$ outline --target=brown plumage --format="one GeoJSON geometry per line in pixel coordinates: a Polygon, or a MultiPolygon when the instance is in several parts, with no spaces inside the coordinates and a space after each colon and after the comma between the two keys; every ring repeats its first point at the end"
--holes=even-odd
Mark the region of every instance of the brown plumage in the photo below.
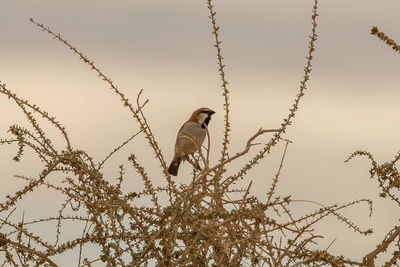
{"type": "Polygon", "coordinates": [[[179,166],[182,160],[189,155],[194,154],[202,145],[206,136],[206,127],[211,119],[211,115],[215,113],[215,112],[208,108],[200,108],[193,112],[189,120],[183,124],[178,132],[176,140],[174,157],[168,169],[168,173],[175,176],[179,173],[178,172],[179,166]]]}

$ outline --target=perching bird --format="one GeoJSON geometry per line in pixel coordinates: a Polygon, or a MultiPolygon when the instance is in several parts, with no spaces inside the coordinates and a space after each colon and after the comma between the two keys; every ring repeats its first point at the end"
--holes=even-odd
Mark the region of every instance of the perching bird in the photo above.
{"type": "Polygon", "coordinates": [[[200,108],[193,112],[189,120],[183,124],[179,131],[177,135],[175,147],[175,152],[174,157],[168,169],[168,173],[172,175],[177,176],[179,166],[182,160],[189,155],[194,154],[202,145],[206,136],[206,128],[211,120],[211,116],[216,112],[208,108],[200,108]]]}

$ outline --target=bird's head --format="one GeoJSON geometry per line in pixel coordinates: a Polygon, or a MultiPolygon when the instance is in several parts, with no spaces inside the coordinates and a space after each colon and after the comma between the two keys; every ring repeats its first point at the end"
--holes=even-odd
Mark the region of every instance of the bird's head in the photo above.
{"type": "Polygon", "coordinates": [[[200,124],[201,124],[202,128],[205,128],[206,125],[207,127],[211,119],[211,117],[215,112],[212,110],[208,108],[200,108],[193,112],[191,118],[188,120],[196,122],[200,124]]]}

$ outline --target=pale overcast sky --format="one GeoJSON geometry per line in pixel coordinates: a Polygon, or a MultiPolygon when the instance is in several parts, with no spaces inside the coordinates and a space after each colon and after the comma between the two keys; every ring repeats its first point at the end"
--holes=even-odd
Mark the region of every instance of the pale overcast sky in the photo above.
{"type": "MultiPolygon", "coordinates": [[[[99,160],[139,128],[106,85],[65,47],[28,21],[32,17],[59,33],[88,56],[133,100],[142,87],[145,97],[150,99],[146,112],[154,133],[167,160],[171,159],[176,132],[194,109],[205,105],[217,111],[210,125],[214,161],[218,158],[223,126],[222,94],[206,1],[169,0],[87,1],[14,0],[0,2],[0,80],[19,95],[42,107],[65,125],[75,147],[84,149],[99,160]]],[[[356,207],[343,212],[363,228],[374,227],[374,235],[366,237],[353,233],[342,223],[329,219],[316,228],[327,238],[320,242],[323,249],[337,237],[329,252],[359,259],[371,250],[398,221],[399,208],[389,201],[379,199],[376,181],[369,179],[369,163],[364,157],[347,164],[343,162],[353,151],[360,149],[371,151],[379,162],[390,161],[400,148],[399,106],[400,94],[400,56],[369,33],[372,26],[377,26],[400,44],[400,0],[320,0],[316,49],[310,83],[292,127],[288,129],[286,137],[295,142],[289,146],[278,193],[298,199],[314,200],[323,204],[344,203],[361,198],[372,198],[375,202],[375,213],[368,219],[368,207],[356,207]]],[[[231,99],[232,141],[230,146],[232,154],[241,149],[248,138],[259,128],[277,128],[287,113],[297,92],[302,77],[311,25],[312,0],[264,1],[215,0],[215,5],[231,99]]],[[[19,164],[11,161],[17,147],[2,147],[0,151],[2,166],[0,200],[24,184],[12,178],[12,174],[37,175],[37,167],[27,154],[19,164]]],[[[262,163],[249,173],[246,183],[253,179],[254,194],[263,198],[277,169],[283,148],[280,144],[262,163]]],[[[116,178],[119,162],[127,163],[127,155],[134,152],[142,156],[146,167],[151,168],[155,163],[147,145],[138,138],[107,166],[106,173],[116,178]]],[[[21,112],[5,97],[0,97],[0,134],[3,139],[10,124],[25,123],[21,112]]],[[[47,207],[56,214],[58,208],[51,205],[45,193],[31,196],[24,215],[33,219],[43,213],[35,207],[47,207]]],[[[189,181],[184,175],[190,169],[184,166],[177,180],[183,183],[189,181]]],[[[148,170],[156,183],[162,183],[158,170],[148,170]]],[[[126,191],[133,190],[141,183],[132,179],[126,186],[126,191]]],[[[316,207],[305,204],[299,206],[298,214],[316,207]]]]}

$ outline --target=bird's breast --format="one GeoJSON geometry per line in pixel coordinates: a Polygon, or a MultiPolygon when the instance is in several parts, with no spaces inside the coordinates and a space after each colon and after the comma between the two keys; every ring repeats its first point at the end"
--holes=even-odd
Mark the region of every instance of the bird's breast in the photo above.
{"type": "Polygon", "coordinates": [[[197,151],[199,146],[200,148],[202,144],[203,143],[206,136],[206,129],[202,128],[200,124],[196,123],[197,122],[187,121],[182,127],[178,133],[176,147],[176,152],[185,154],[191,154],[197,151]],[[198,144],[196,145],[195,143],[194,145],[194,141],[198,144]]]}

